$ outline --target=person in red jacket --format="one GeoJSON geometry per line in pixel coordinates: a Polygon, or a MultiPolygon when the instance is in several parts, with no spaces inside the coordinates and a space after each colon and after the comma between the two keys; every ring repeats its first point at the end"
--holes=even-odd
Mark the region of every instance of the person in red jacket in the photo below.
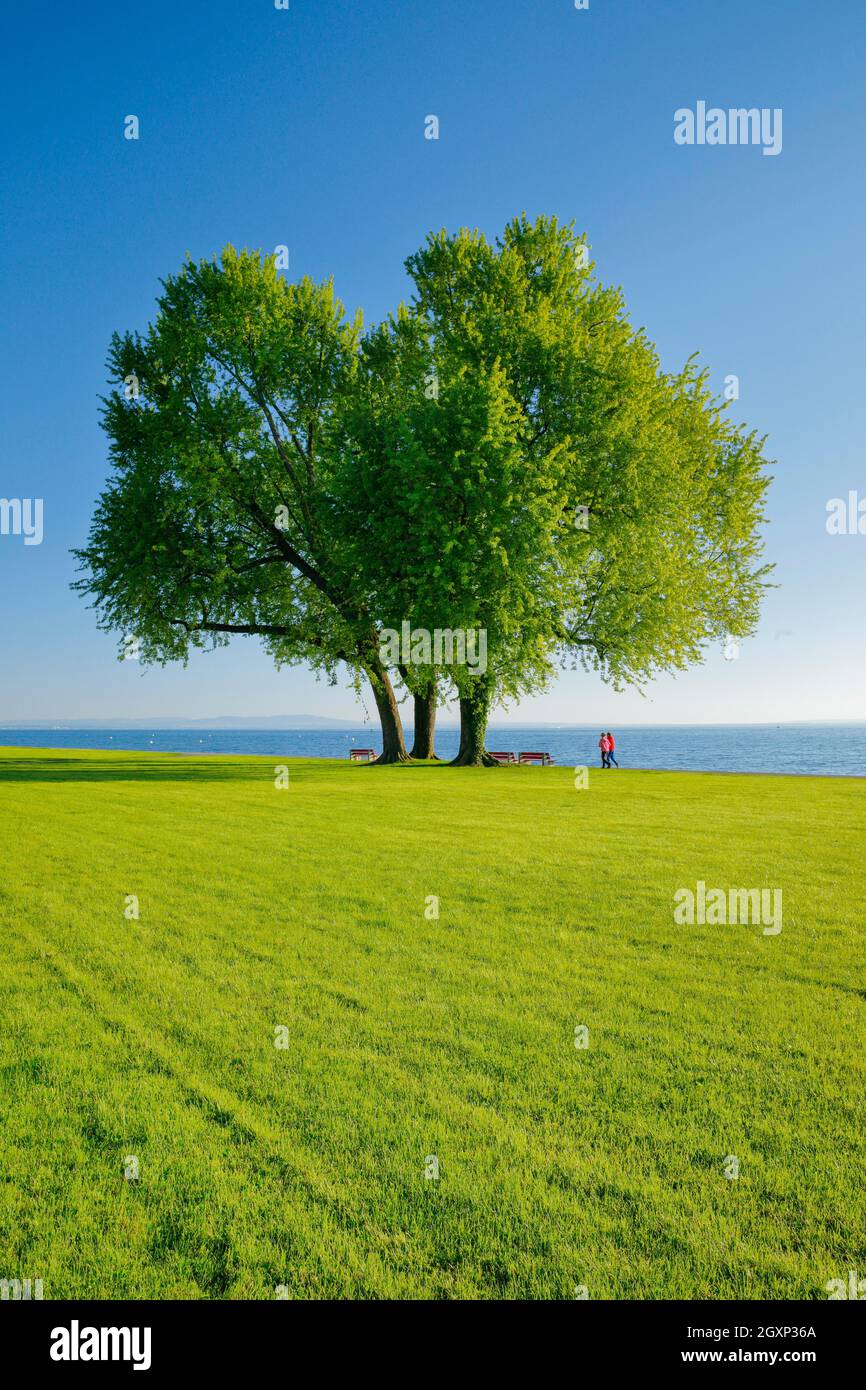
{"type": "Polygon", "coordinates": [[[608,768],[609,764],[608,760],[610,751],[610,742],[607,734],[602,731],[598,745],[601,752],[602,764],[602,768],[608,768]]]}
{"type": "Polygon", "coordinates": [[[615,742],[614,735],[609,731],[606,736],[609,745],[608,752],[608,767],[612,764],[618,768],[619,764],[614,755],[615,751],[615,742]]]}

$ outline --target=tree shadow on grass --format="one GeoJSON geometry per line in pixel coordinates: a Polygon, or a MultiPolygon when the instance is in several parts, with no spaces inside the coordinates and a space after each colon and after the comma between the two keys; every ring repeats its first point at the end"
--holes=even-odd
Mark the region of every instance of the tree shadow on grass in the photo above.
{"type": "Polygon", "coordinates": [[[273,768],[280,760],[263,759],[256,761],[239,760],[235,763],[218,759],[163,755],[140,759],[101,757],[82,758],[68,757],[11,757],[0,753],[0,782],[122,782],[126,781],[159,782],[252,781],[264,776],[273,778],[273,768]]]}
{"type": "MultiPolygon", "coordinates": [[[[318,775],[335,774],[349,770],[349,764],[341,759],[303,759],[280,755],[213,755],[150,753],[138,757],[120,752],[113,754],[95,753],[91,756],[22,756],[0,750],[0,782],[66,783],[91,782],[149,782],[200,783],[213,781],[230,782],[256,782],[263,778],[274,779],[275,768],[286,765],[293,776],[312,770],[318,775]]],[[[446,763],[419,762],[374,768],[370,765],[355,765],[351,775],[381,776],[413,768],[435,770],[447,767],[446,763]]]]}

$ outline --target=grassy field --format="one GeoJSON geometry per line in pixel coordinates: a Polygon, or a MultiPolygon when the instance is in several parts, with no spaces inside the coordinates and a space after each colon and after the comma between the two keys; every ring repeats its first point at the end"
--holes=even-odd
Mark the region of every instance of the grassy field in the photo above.
{"type": "Polygon", "coordinates": [[[2,750],[0,754],[0,1038],[0,1277],[43,1279],[44,1297],[225,1298],[556,1298],[736,1298],[826,1298],[826,1281],[866,1269],[864,900],[866,896],[866,788],[858,781],[612,771],[577,791],[570,769],[453,770],[433,765],[374,769],[322,761],[293,761],[288,789],[276,789],[272,759],[2,750]],[[675,925],[673,893],[696,884],[783,889],[784,930],[770,937],[757,925],[675,925]],[[588,1047],[575,1046],[577,1026],[588,1028],[588,1047]]]}

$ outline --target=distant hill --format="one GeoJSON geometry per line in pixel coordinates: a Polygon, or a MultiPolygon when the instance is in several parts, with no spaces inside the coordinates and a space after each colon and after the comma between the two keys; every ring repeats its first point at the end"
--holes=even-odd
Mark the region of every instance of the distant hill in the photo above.
{"type": "Polygon", "coordinates": [[[245,717],[231,716],[197,719],[177,717],[78,719],[0,720],[0,728],[13,729],[127,730],[146,729],[155,730],[196,729],[302,730],[307,729],[356,729],[363,726],[364,721],[360,718],[354,721],[334,719],[304,714],[292,715],[245,717]]]}

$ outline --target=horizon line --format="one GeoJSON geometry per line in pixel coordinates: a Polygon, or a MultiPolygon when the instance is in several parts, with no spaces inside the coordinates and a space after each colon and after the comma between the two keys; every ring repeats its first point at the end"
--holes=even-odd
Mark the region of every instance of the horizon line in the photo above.
{"type": "MultiPolygon", "coordinates": [[[[312,732],[333,732],[373,729],[373,722],[353,721],[335,717],[299,716],[216,716],[195,718],[179,716],[131,717],[128,725],[121,722],[123,717],[108,717],[102,722],[95,718],[81,717],[70,719],[0,720],[0,730],[60,732],[89,724],[94,732],[112,726],[118,732],[136,732],[138,728],[153,728],[157,723],[162,725],[162,732],[182,732],[185,725],[194,725],[199,728],[217,724],[226,730],[243,731],[245,724],[273,722],[276,727],[261,732],[295,731],[312,732]],[[313,727],[290,723],[292,719],[307,721],[313,727]],[[177,718],[178,724],[166,723],[177,718]]],[[[682,720],[616,721],[619,728],[698,728],[789,727],[849,724],[866,724],[866,713],[861,717],[831,717],[816,719],[724,720],[686,721],[682,720]]],[[[584,719],[578,722],[558,720],[497,720],[494,716],[488,727],[503,725],[516,728],[589,728],[610,721],[609,717],[600,719],[584,719]]],[[[460,728],[459,721],[450,719],[436,721],[436,728],[460,728]]],[[[404,721],[404,728],[414,728],[412,721],[404,721]]]]}

